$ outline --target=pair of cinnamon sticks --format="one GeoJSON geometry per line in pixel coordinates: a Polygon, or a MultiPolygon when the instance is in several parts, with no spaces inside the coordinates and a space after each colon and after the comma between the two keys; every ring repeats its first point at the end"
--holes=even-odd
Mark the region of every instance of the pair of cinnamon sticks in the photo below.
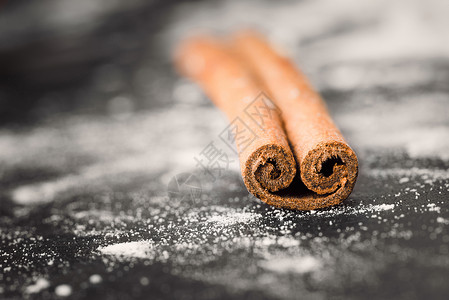
{"type": "Polygon", "coordinates": [[[180,44],[174,61],[181,73],[197,82],[211,99],[227,116],[235,125],[235,135],[243,180],[249,192],[268,204],[289,209],[308,210],[339,204],[350,195],[356,181],[358,170],[357,157],[331,119],[324,102],[314,90],[305,77],[289,60],[279,55],[262,36],[254,32],[246,31],[237,33],[228,38],[222,39],[206,36],[190,38],[180,44]],[[250,143],[239,143],[239,141],[253,141],[250,143]]]}

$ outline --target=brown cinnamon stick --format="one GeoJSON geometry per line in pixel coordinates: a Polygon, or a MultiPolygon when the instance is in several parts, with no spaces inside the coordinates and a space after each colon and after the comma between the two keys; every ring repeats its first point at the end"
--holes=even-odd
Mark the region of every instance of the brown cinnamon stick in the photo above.
{"type": "Polygon", "coordinates": [[[242,175],[246,174],[243,178],[248,190],[253,194],[261,197],[264,191],[275,192],[291,185],[296,173],[296,164],[288,143],[278,112],[274,111],[270,117],[264,119],[264,126],[258,126],[245,110],[261,93],[260,87],[250,73],[221,43],[210,38],[196,38],[185,41],[179,48],[176,63],[181,72],[198,82],[217,106],[226,113],[229,119],[238,128],[234,129],[240,134],[236,139],[242,175]],[[241,143],[237,141],[251,141],[251,143],[241,143]]]}
{"type": "Polygon", "coordinates": [[[314,203],[319,207],[336,204],[347,198],[353,189],[358,173],[358,161],[354,152],[345,141],[342,135],[329,116],[325,103],[313,89],[306,78],[288,59],[281,56],[259,35],[253,32],[245,32],[234,35],[233,40],[234,47],[259,77],[273,96],[274,101],[281,109],[285,123],[286,132],[296,159],[300,169],[301,179],[308,189],[316,193],[308,197],[310,203],[314,203]]]}
{"type": "Polygon", "coordinates": [[[245,184],[250,192],[268,204],[285,208],[306,210],[324,207],[339,203],[348,197],[352,190],[357,176],[358,165],[356,156],[330,118],[324,103],[305,78],[289,61],[279,55],[257,34],[248,32],[235,35],[232,44],[232,52],[219,42],[206,38],[189,40],[180,47],[177,64],[183,73],[198,82],[217,106],[223,110],[231,121],[237,118],[251,127],[258,137],[255,141],[239,153],[242,174],[245,184]],[[267,120],[265,129],[253,124],[250,115],[244,112],[248,105],[260,92],[265,91],[280,109],[282,113],[276,112],[274,117],[267,120]],[[300,175],[295,177],[295,163],[288,142],[290,142],[300,175]],[[285,132],[282,125],[282,119],[285,126],[285,132]]]}

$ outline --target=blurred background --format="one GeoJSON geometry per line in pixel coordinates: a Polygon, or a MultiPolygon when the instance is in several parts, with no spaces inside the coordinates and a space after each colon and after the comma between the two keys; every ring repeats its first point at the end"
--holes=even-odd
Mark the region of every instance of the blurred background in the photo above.
{"type": "Polygon", "coordinates": [[[444,0],[369,0],[267,1],[85,0],[0,1],[0,271],[0,298],[140,298],[181,299],[242,298],[293,299],[300,295],[307,299],[395,298],[400,299],[443,298],[447,295],[449,226],[448,198],[449,180],[449,2],[444,0]],[[326,100],[333,118],[360,158],[360,177],[353,193],[343,206],[311,213],[283,211],[269,207],[250,196],[241,182],[237,157],[227,150],[234,160],[221,178],[213,180],[198,172],[195,158],[212,140],[220,145],[219,135],[228,124],[224,116],[215,108],[197,86],[177,75],[170,59],[179,40],[196,33],[224,34],[244,28],[256,28],[286,52],[310,79],[326,100]],[[167,185],[179,173],[195,173],[202,190],[201,197],[189,200],[168,198],[167,185]]]}
{"type": "Polygon", "coordinates": [[[113,114],[121,109],[132,112],[173,105],[179,95],[172,92],[176,85],[170,61],[173,46],[183,37],[194,32],[225,32],[248,27],[255,27],[286,48],[311,77],[316,86],[323,89],[352,89],[363,85],[367,88],[386,83],[405,86],[432,74],[435,83],[445,87],[445,66],[449,45],[448,38],[444,31],[449,25],[446,16],[449,6],[443,1],[392,1],[368,1],[362,5],[355,1],[283,1],[276,3],[253,1],[148,1],[144,0],[116,1],[41,1],[34,3],[20,1],[3,1],[0,21],[1,105],[1,123],[23,124],[70,114],[113,114]],[[393,70],[393,63],[407,65],[393,70]],[[402,71],[401,77],[391,73],[402,71]],[[123,100],[110,101],[118,96],[123,100]],[[341,66],[350,61],[350,66],[341,66]]]}

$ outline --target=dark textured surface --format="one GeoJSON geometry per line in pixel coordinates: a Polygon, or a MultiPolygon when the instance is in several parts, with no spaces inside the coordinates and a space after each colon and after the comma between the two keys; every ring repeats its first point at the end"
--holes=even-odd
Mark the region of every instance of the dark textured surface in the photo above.
{"type": "Polygon", "coordinates": [[[449,86],[449,46],[446,35],[448,9],[444,1],[419,2],[371,1],[363,7],[350,0],[345,1],[267,2],[196,2],[192,3],[131,1],[125,6],[103,1],[81,1],[72,7],[69,1],[7,2],[0,12],[0,90],[1,111],[0,150],[0,299],[51,299],[65,297],[77,299],[376,299],[447,299],[449,268],[449,86]],[[255,25],[281,43],[302,66],[327,101],[331,114],[359,156],[360,173],[354,192],[341,206],[309,212],[296,212],[272,208],[249,196],[240,178],[237,159],[218,137],[227,124],[224,118],[194,86],[174,75],[168,55],[175,40],[197,26],[227,30],[243,23],[255,25]],[[211,141],[235,160],[213,178],[199,168],[195,159],[211,141]],[[192,198],[184,185],[179,197],[168,197],[167,184],[177,173],[193,173],[191,184],[202,191],[192,198]],[[255,13],[246,15],[248,7],[255,13]]]}

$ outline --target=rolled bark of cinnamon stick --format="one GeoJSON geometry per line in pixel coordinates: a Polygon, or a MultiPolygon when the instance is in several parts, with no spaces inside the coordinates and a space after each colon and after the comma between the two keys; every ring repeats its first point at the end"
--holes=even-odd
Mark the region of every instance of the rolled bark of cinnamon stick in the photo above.
{"type": "Polygon", "coordinates": [[[196,81],[219,108],[225,112],[231,123],[240,128],[235,128],[239,132],[238,141],[251,141],[251,143],[239,143],[236,138],[241,170],[245,185],[251,193],[259,197],[263,197],[264,193],[270,193],[285,189],[291,185],[296,173],[296,164],[292,153],[278,112],[273,111],[270,117],[264,119],[264,126],[257,126],[251,116],[245,110],[261,93],[260,87],[251,74],[223,44],[213,39],[204,37],[205,38],[192,38],[180,45],[175,59],[177,66],[182,73],[196,81]]]}
{"type": "Polygon", "coordinates": [[[185,42],[179,49],[176,63],[182,73],[198,82],[217,106],[225,112],[230,120],[240,119],[244,124],[252,124],[253,120],[245,111],[248,105],[263,90],[279,108],[272,118],[265,120],[265,128],[249,125],[258,138],[246,148],[239,151],[241,170],[244,182],[250,192],[268,204],[289,209],[309,210],[338,204],[348,197],[354,186],[357,177],[358,165],[356,155],[344,140],[341,134],[330,118],[323,100],[312,88],[303,75],[286,59],[280,56],[257,34],[247,32],[233,36],[232,51],[219,42],[207,38],[191,39],[185,42]]]}
{"type": "Polygon", "coordinates": [[[307,197],[309,205],[304,206],[310,208],[338,204],[349,196],[355,184],[358,173],[358,161],[356,155],[346,142],[340,132],[331,119],[324,102],[314,90],[304,75],[286,58],[278,54],[258,33],[248,31],[235,34],[232,39],[233,46],[249,67],[254,71],[271,94],[276,105],[281,109],[287,135],[299,168],[301,180],[307,188],[315,193],[307,197]]]}

